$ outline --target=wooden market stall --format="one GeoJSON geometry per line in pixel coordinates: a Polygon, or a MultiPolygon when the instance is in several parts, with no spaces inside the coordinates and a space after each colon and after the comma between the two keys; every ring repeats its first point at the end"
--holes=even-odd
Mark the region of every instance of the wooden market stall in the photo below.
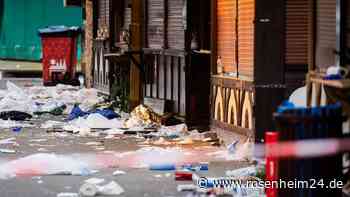
{"type": "Polygon", "coordinates": [[[99,89],[108,94],[112,94],[111,90],[114,82],[123,89],[124,95],[130,99],[131,108],[141,102],[144,97],[166,100],[171,104],[170,112],[182,118],[190,125],[209,125],[210,63],[210,13],[210,0],[144,0],[140,1],[134,0],[115,1],[107,0],[94,1],[95,24],[93,66],[94,64],[94,87],[99,89]]]}
{"type": "Polygon", "coordinates": [[[262,0],[213,0],[212,5],[213,20],[212,43],[212,66],[213,74],[211,78],[211,113],[213,126],[236,131],[248,136],[254,136],[258,142],[262,139],[264,132],[274,128],[272,118],[272,114],[290,92],[304,83],[307,70],[308,44],[308,0],[289,0],[283,1],[275,0],[267,2],[262,0]]]}

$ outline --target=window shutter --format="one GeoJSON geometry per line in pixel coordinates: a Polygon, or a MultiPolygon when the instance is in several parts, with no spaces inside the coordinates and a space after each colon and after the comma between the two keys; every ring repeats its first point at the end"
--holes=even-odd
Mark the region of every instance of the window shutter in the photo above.
{"type": "Polygon", "coordinates": [[[164,0],[148,0],[148,11],[147,16],[148,14],[147,27],[147,31],[148,47],[151,48],[162,48],[164,45],[164,14],[165,16],[164,9],[164,0]]]}
{"type": "Polygon", "coordinates": [[[240,76],[245,76],[253,79],[254,61],[254,31],[255,9],[255,0],[238,0],[238,12],[239,10],[238,19],[238,55],[239,59],[238,62],[239,72],[240,76]]]}
{"type": "Polygon", "coordinates": [[[308,0],[286,0],[285,31],[285,65],[307,65],[308,59],[308,4],[308,0]]]}
{"type": "Polygon", "coordinates": [[[325,68],[331,65],[335,65],[335,56],[334,51],[336,48],[336,0],[318,0],[316,6],[317,15],[316,40],[316,63],[317,67],[321,68],[325,68]]]}
{"type": "Polygon", "coordinates": [[[235,45],[236,19],[236,0],[217,0],[217,56],[220,56],[223,64],[225,72],[236,72],[235,48],[236,44],[235,45]]]}
{"type": "Polygon", "coordinates": [[[167,29],[168,39],[168,47],[174,49],[184,49],[185,45],[185,31],[183,22],[183,18],[184,0],[168,0],[168,25],[167,29]]]}
{"type": "Polygon", "coordinates": [[[109,15],[110,11],[109,8],[110,10],[109,0],[99,0],[98,3],[98,27],[101,28],[109,25],[110,23],[110,19],[109,15]]]}
{"type": "Polygon", "coordinates": [[[129,0],[125,0],[124,9],[125,7],[124,12],[124,27],[122,28],[126,29],[130,29],[131,21],[131,13],[132,11],[130,5],[131,7],[131,1],[129,0]]]}

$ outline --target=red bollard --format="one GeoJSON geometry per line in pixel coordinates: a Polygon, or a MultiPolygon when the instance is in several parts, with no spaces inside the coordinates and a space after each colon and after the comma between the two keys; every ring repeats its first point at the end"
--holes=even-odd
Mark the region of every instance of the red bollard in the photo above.
{"type": "MultiPolygon", "coordinates": [[[[270,155],[270,145],[278,143],[279,139],[279,133],[277,132],[266,132],[265,135],[265,140],[266,160],[266,180],[269,181],[277,181],[278,179],[278,158],[276,158],[270,155]]],[[[267,188],[265,189],[266,195],[268,197],[277,197],[278,195],[278,189],[276,188],[267,188]]]]}

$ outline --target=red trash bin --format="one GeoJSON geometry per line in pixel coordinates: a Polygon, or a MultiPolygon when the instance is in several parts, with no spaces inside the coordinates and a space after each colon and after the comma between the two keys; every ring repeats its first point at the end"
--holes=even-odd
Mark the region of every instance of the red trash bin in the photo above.
{"type": "Polygon", "coordinates": [[[69,84],[75,80],[75,76],[77,61],[77,40],[80,30],[78,27],[54,26],[38,30],[41,37],[42,43],[42,52],[43,78],[43,82],[45,86],[56,85],[59,83],[69,84]]]}

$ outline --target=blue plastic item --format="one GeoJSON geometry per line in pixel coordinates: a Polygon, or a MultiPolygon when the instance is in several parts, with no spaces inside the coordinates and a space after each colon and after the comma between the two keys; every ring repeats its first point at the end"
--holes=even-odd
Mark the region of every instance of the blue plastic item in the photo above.
{"type": "Polygon", "coordinates": [[[99,109],[87,112],[84,112],[77,104],[72,110],[67,119],[69,121],[73,120],[79,117],[83,117],[90,114],[96,113],[100,114],[110,120],[116,118],[120,117],[121,116],[113,111],[114,110],[108,109],[99,109]]]}
{"type": "Polygon", "coordinates": [[[14,127],[13,129],[12,127],[12,131],[17,133],[21,132],[22,128],[23,127],[14,127]]]}
{"type": "Polygon", "coordinates": [[[82,110],[81,109],[78,105],[75,105],[68,117],[67,120],[70,121],[75,119],[79,117],[85,117],[83,116],[90,114],[86,112],[85,112],[82,110]]]}
{"type": "Polygon", "coordinates": [[[149,169],[153,171],[171,171],[176,170],[176,166],[173,164],[154,164],[156,165],[151,165],[149,169]]]}
{"type": "Polygon", "coordinates": [[[209,170],[208,163],[201,163],[199,164],[186,164],[181,167],[185,170],[194,171],[207,171],[209,170]]]}
{"type": "Polygon", "coordinates": [[[335,75],[328,75],[323,78],[326,80],[340,80],[344,78],[342,76],[338,74],[333,74],[335,75]]]}
{"type": "Polygon", "coordinates": [[[104,110],[97,109],[97,110],[92,113],[96,113],[100,114],[108,119],[110,119],[110,120],[115,118],[119,118],[120,116],[112,110],[108,109],[102,109],[104,110]]]}

